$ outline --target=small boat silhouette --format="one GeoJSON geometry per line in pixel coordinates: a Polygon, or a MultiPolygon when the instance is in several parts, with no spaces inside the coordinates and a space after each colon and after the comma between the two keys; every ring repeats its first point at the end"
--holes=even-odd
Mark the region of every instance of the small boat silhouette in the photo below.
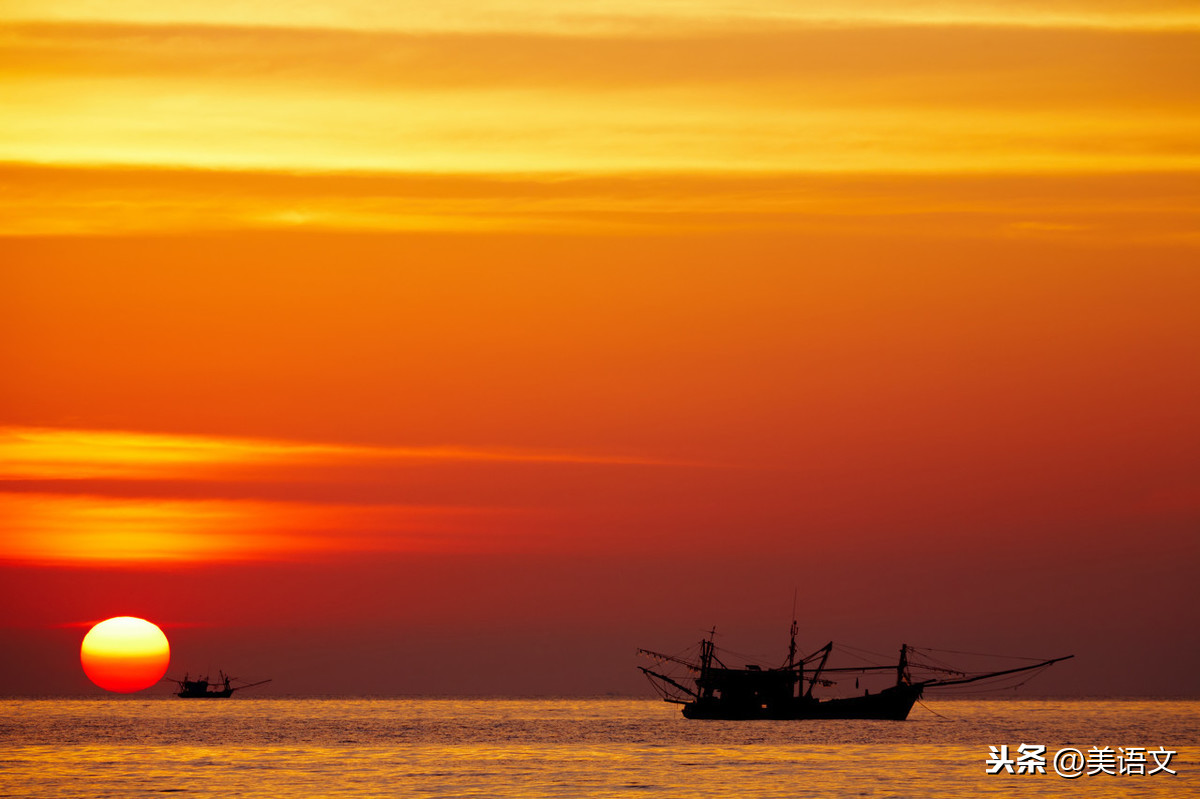
{"type": "Polygon", "coordinates": [[[211,683],[207,677],[200,677],[194,680],[189,679],[189,675],[185,674],[182,680],[171,680],[179,686],[179,690],[176,695],[181,698],[230,698],[235,691],[260,685],[272,681],[269,679],[247,684],[234,685],[233,681],[237,679],[219,671],[219,680],[211,683]]]}

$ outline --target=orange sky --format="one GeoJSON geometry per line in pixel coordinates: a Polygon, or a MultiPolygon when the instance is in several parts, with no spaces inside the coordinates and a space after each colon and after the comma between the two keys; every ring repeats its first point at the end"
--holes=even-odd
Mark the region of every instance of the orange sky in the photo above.
{"type": "Polygon", "coordinates": [[[10,3],[0,13],[5,103],[0,135],[0,640],[26,656],[0,667],[12,692],[88,692],[75,658],[79,624],[112,615],[142,615],[165,627],[181,669],[260,670],[282,692],[637,692],[632,647],[682,645],[716,622],[744,652],[781,649],[792,588],[806,598],[800,629],[813,648],[834,637],[884,650],[900,643],[1080,658],[1051,690],[1130,692],[1113,650],[1144,653],[1158,693],[1197,693],[1200,655],[1181,632],[1194,628],[1200,484],[1200,14],[1187,3],[853,3],[753,2],[737,13],[708,2],[496,3],[462,0],[417,13],[374,2],[293,4],[284,15],[261,3],[10,3]],[[484,678],[429,662],[474,662],[485,647],[510,664],[484,678]]]}

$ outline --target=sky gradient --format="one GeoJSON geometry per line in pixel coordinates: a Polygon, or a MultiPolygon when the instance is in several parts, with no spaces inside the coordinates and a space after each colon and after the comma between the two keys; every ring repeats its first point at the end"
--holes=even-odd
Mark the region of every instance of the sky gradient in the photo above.
{"type": "Polygon", "coordinates": [[[59,2],[0,9],[0,116],[0,643],[14,653],[0,671],[10,693],[91,693],[76,652],[89,624],[112,615],[145,616],[171,637],[173,672],[226,669],[287,693],[639,693],[633,648],[680,649],[715,623],[732,648],[782,661],[794,589],[805,649],[835,638],[883,652],[908,644],[1047,657],[1077,654],[1034,686],[1057,693],[1190,694],[1200,693],[1195,575],[1200,557],[1200,15],[1190,3],[845,3],[834,16],[820,3],[593,2],[572,5],[461,0],[417,12],[382,3],[59,2]]]}

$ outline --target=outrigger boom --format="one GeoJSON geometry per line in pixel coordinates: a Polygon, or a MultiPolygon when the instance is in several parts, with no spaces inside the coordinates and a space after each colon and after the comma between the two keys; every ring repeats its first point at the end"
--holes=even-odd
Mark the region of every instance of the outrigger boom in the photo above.
{"type": "Polygon", "coordinates": [[[1043,661],[1034,664],[1021,667],[952,680],[932,680],[921,683],[927,687],[944,686],[970,683],[1001,676],[1047,667],[1052,664],[1071,659],[1075,655],[1068,655],[1043,661]]]}

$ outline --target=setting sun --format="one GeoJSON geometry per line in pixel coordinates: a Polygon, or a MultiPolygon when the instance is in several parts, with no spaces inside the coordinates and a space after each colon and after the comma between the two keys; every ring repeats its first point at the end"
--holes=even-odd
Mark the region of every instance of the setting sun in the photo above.
{"type": "Polygon", "coordinates": [[[171,657],[167,637],[157,625],[139,618],[123,616],[108,619],[93,626],[84,638],[80,654],[82,666],[89,679],[101,688],[118,693],[130,693],[145,689],[158,682],[166,672],[171,657]]]}

